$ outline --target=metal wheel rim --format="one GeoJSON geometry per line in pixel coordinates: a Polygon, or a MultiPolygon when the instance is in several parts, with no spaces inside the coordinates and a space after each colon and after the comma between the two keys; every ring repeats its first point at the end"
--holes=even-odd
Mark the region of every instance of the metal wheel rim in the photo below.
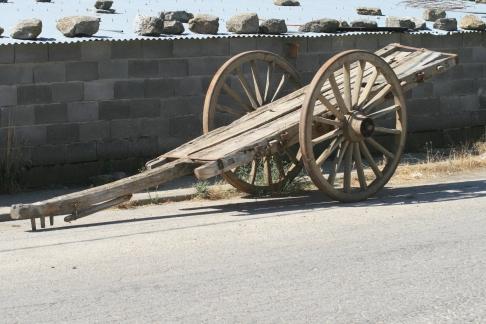
{"type": "MultiPolygon", "coordinates": [[[[274,63],[276,68],[277,67],[289,75],[288,80],[293,83],[295,90],[302,87],[299,75],[296,69],[283,58],[273,53],[265,51],[248,51],[235,56],[228,61],[217,71],[210,84],[205,100],[203,115],[203,130],[205,134],[215,128],[214,121],[219,97],[226,82],[227,77],[233,73],[238,68],[253,61],[266,62],[270,64],[274,63]]],[[[293,165],[286,171],[285,177],[280,174],[279,180],[266,185],[256,185],[243,179],[233,171],[225,172],[223,175],[226,181],[239,190],[250,194],[271,192],[279,190],[286,184],[293,180],[297,176],[301,169],[301,162],[293,165]]],[[[261,96],[265,92],[266,102],[258,102],[258,106],[253,108],[258,109],[269,102],[273,102],[281,97],[276,93],[276,97],[267,97],[267,91],[263,90],[261,96]]],[[[257,159],[258,163],[264,167],[267,163],[262,159],[257,159]]],[[[252,162],[252,169],[255,161],[252,162]]]]}
{"type": "MultiPolygon", "coordinates": [[[[344,202],[360,201],[366,199],[385,186],[395,171],[400,159],[406,139],[407,123],[406,107],[402,89],[398,79],[392,68],[381,58],[375,54],[359,50],[353,50],[338,54],[325,63],[318,72],[310,84],[302,109],[299,130],[299,141],[301,146],[304,167],[315,185],[323,192],[333,199],[344,202]],[[381,169],[371,155],[375,167],[372,168],[368,146],[372,143],[377,142],[375,138],[366,136],[361,127],[359,132],[349,125],[358,119],[362,120],[361,126],[369,119],[376,119],[395,113],[395,126],[393,130],[378,126],[374,130],[393,132],[393,152],[389,151],[379,143],[390,155],[381,169]],[[383,81],[383,91],[390,88],[383,96],[383,100],[388,93],[392,96],[394,109],[375,110],[373,101],[380,93],[379,86],[375,92],[371,91],[366,99],[367,85],[371,82],[374,86],[381,75],[383,81]],[[315,121],[330,123],[327,119],[341,123],[341,125],[329,125],[330,129],[327,133],[319,134],[317,138],[313,134],[315,121]],[[344,159],[345,167],[343,174],[343,182],[341,190],[335,187],[336,176],[335,165],[341,165],[344,159]],[[330,93],[341,95],[341,100],[330,102],[320,96],[321,90],[326,85],[330,93]],[[320,111],[316,107],[318,101],[330,111],[330,117],[322,119],[313,116],[320,111]],[[358,169],[358,164],[365,169],[365,159],[375,178],[368,184],[366,172],[361,173],[358,169]],[[325,163],[334,153],[334,157],[327,178],[324,174],[320,164],[325,163]],[[359,186],[357,190],[351,185],[353,165],[356,169],[359,186]],[[323,138],[324,148],[316,158],[314,146],[323,138]],[[354,74],[355,78],[351,80],[351,69],[360,69],[364,71],[360,81],[359,71],[354,74]],[[331,75],[342,80],[341,87],[330,81],[331,75]],[[375,78],[373,68],[368,71],[369,64],[379,72],[375,78]],[[341,69],[341,74],[337,76],[333,73],[341,69]],[[379,171],[374,171],[377,166],[379,171]],[[343,135],[339,135],[341,129],[343,135]],[[341,137],[343,141],[339,143],[341,137]],[[357,82],[360,86],[356,87],[357,82]]],[[[375,104],[381,101],[377,100],[375,104]]]]}

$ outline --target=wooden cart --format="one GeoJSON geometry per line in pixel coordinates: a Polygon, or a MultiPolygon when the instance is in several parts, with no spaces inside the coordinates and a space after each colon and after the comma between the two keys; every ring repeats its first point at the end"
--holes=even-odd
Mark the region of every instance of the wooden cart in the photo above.
{"type": "Polygon", "coordinates": [[[203,135],[147,163],[147,171],[109,184],[31,204],[12,205],[11,214],[12,219],[30,219],[33,231],[37,228],[35,218],[40,218],[41,227],[45,227],[45,217],[49,217],[52,226],[54,216],[63,215],[68,222],[130,200],[132,194],[193,173],[200,179],[207,179],[222,174],[227,181],[240,190],[250,193],[279,190],[299,174],[303,166],[314,183],[323,193],[338,201],[351,202],[366,199],[383,187],[392,176],[399,162],[405,142],[407,130],[407,114],[404,92],[436,74],[443,72],[457,64],[457,55],[404,46],[397,44],[391,44],[374,53],[361,50],[345,51],[329,59],[319,70],[309,85],[302,87],[298,72],[280,56],[264,51],[245,52],[232,58],[221,67],[212,80],[205,101],[203,117],[203,135]]]}

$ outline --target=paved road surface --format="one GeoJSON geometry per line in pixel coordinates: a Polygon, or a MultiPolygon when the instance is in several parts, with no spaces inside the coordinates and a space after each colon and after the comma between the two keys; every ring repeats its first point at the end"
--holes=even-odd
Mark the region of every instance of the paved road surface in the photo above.
{"type": "Polygon", "coordinates": [[[43,323],[62,322],[158,322],[213,323],[217,322],[270,323],[294,322],[335,323],[441,323],[486,322],[486,171],[481,176],[445,184],[426,184],[408,188],[388,188],[377,198],[364,203],[343,205],[321,200],[321,195],[265,200],[238,200],[209,202],[190,202],[147,207],[134,210],[111,210],[86,219],[70,228],[60,224],[52,230],[31,234],[27,221],[0,223],[0,322],[10,323],[19,322],[43,323]]]}

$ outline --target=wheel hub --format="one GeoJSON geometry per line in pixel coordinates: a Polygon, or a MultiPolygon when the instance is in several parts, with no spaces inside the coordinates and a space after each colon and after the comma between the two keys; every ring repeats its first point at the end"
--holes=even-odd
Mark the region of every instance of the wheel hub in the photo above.
{"type": "Polygon", "coordinates": [[[347,131],[345,132],[349,140],[356,142],[373,135],[375,128],[374,120],[358,112],[355,112],[349,116],[347,123],[347,128],[346,126],[347,131]]]}

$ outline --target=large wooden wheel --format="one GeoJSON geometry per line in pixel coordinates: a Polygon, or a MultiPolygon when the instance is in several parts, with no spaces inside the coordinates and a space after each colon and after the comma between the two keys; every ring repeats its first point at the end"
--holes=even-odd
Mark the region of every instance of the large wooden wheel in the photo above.
{"type": "Polygon", "coordinates": [[[351,202],[363,200],[374,194],[388,182],[397,167],[405,144],[407,123],[405,102],[399,80],[391,67],[377,55],[362,50],[353,50],[338,54],[324,64],[313,79],[307,91],[301,114],[299,129],[299,137],[305,169],[317,187],[332,198],[344,202],[351,202]]]}
{"type": "MultiPolygon", "coordinates": [[[[205,100],[203,116],[203,132],[207,133],[212,130],[229,124],[241,117],[302,87],[299,75],[295,68],[280,56],[267,51],[250,51],[238,55],[230,59],[217,71],[210,84],[205,100]]],[[[276,191],[280,189],[297,175],[301,169],[301,164],[297,158],[298,147],[288,148],[284,154],[275,153],[255,160],[248,164],[223,174],[226,181],[238,189],[251,194],[276,191]]]]}

